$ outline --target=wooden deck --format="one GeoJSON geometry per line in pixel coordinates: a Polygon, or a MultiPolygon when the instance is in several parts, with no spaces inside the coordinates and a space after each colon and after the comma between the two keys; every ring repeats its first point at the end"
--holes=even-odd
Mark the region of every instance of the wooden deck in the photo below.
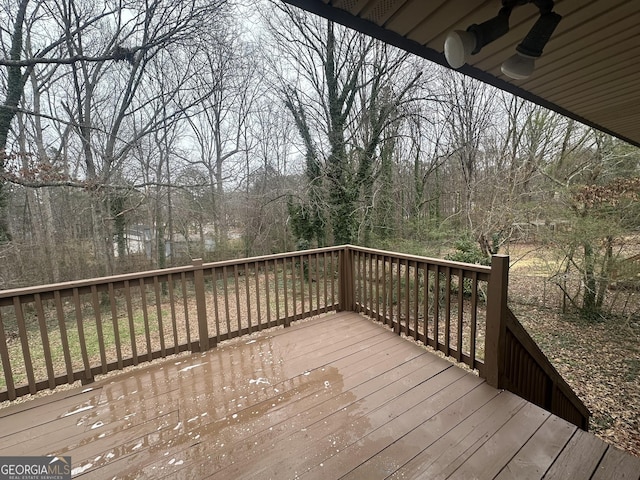
{"type": "Polygon", "coordinates": [[[401,478],[476,478],[639,479],[640,459],[627,455],[589,434],[508,392],[496,390],[477,377],[355,313],[334,313],[282,329],[241,337],[207,352],[158,362],[95,383],[84,388],[62,392],[0,410],[0,455],[71,455],[75,474],[83,478],[204,478],[227,479],[347,478],[356,479],[401,478]]]}

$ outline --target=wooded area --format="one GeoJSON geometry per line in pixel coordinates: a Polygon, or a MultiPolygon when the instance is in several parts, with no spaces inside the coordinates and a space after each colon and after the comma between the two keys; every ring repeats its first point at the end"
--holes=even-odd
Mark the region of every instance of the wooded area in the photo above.
{"type": "Polygon", "coordinates": [[[2,289],[183,264],[195,257],[214,260],[347,243],[478,262],[520,240],[544,246],[557,254],[555,274],[548,279],[564,293],[565,306],[594,319],[613,313],[638,316],[638,306],[628,307],[629,295],[609,295],[611,286],[631,292],[638,288],[637,245],[640,152],[634,147],[538,106],[344,28],[276,2],[262,2],[248,8],[227,0],[128,0],[98,3],[81,0],[23,0],[0,7],[2,61],[0,123],[0,285],[2,289]]]}

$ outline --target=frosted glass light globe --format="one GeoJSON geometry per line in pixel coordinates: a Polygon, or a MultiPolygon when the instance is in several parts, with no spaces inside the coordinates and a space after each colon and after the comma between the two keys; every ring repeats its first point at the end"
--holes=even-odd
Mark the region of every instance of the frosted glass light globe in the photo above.
{"type": "Polygon", "coordinates": [[[444,46],[444,51],[445,57],[450,66],[454,68],[459,68],[465,64],[467,59],[476,46],[476,37],[473,33],[459,30],[455,30],[448,34],[444,46]]]}
{"type": "Polygon", "coordinates": [[[518,52],[506,60],[501,67],[501,71],[508,77],[519,80],[527,78],[532,75],[535,68],[535,57],[522,54],[518,52]]]}

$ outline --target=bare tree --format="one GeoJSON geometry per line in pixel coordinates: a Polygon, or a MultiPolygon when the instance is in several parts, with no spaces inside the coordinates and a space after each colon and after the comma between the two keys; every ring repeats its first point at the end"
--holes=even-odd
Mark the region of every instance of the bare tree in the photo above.
{"type": "Polygon", "coordinates": [[[233,27],[227,27],[220,35],[217,48],[202,53],[197,59],[199,67],[199,74],[195,88],[202,93],[201,111],[196,115],[189,118],[189,123],[197,148],[197,159],[192,163],[205,169],[209,184],[208,203],[213,221],[217,247],[224,250],[228,239],[229,219],[225,204],[225,188],[239,187],[237,181],[242,175],[242,154],[249,148],[246,141],[246,134],[259,83],[255,63],[249,59],[248,45],[240,41],[239,31],[233,27]]]}
{"type": "Polygon", "coordinates": [[[247,157],[249,174],[246,179],[246,197],[244,203],[244,236],[247,254],[262,254],[288,251],[292,249],[290,226],[287,200],[293,197],[299,198],[306,192],[298,173],[302,167],[298,168],[294,160],[298,155],[296,151],[296,130],[290,115],[282,101],[271,91],[267,91],[258,100],[252,119],[250,131],[255,147],[247,157]]]}
{"type": "MultiPolygon", "coordinates": [[[[92,214],[94,229],[94,250],[107,272],[112,270],[111,229],[122,225],[116,220],[111,225],[108,219],[112,212],[118,220],[117,201],[111,205],[111,186],[122,178],[118,172],[140,140],[177,121],[199,103],[200,98],[187,93],[185,87],[195,70],[190,60],[206,42],[212,26],[225,13],[224,0],[212,2],[199,1],[154,0],[148,3],[133,0],[113,5],[82,4],[77,1],[38,0],[34,5],[27,19],[28,0],[24,0],[15,23],[13,39],[19,39],[22,25],[27,27],[27,48],[16,40],[12,44],[12,56],[2,62],[13,78],[20,72],[19,96],[23,93],[25,80],[36,70],[51,71],[58,67],[55,77],[49,77],[58,93],[58,99],[49,112],[38,111],[38,115],[49,120],[49,124],[64,123],[71,126],[73,134],[67,141],[78,142],[84,161],[84,168],[77,179],[63,179],[58,184],[73,184],[93,191],[92,214]],[[47,28],[47,36],[32,34],[38,28],[47,28]]],[[[32,114],[34,110],[25,104],[25,112],[32,114]]],[[[9,89],[8,101],[16,95],[9,89]]],[[[10,118],[1,127],[9,129],[10,118]]]]}
{"type": "MultiPolygon", "coordinates": [[[[7,66],[6,95],[5,100],[0,107],[0,174],[5,172],[7,138],[11,123],[21,99],[23,86],[26,80],[19,66],[7,66]]],[[[19,60],[22,52],[23,36],[23,25],[29,0],[21,0],[17,7],[15,19],[11,33],[9,56],[10,60],[19,60]]],[[[0,180],[0,243],[11,240],[11,236],[6,217],[7,194],[4,181],[0,180]]]]}
{"type": "Polygon", "coordinates": [[[481,155],[481,141],[493,124],[495,91],[483,83],[454,72],[448,72],[443,75],[444,86],[449,96],[449,110],[446,115],[446,121],[449,127],[448,136],[451,150],[455,151],[453,157],[457,160],[461,177],[461,196],[459,208],[459,213],[463,219],[465,225],[469,228],[473,227],[472,213],[473,203],[474,183],[476,179],[476,168],[481,155]]]}
{"type": "MultiPolygon", "coordinates": [[[[373,41],[323,20],[312,18],[301,12],[285,6],[279,6],[280,15],[274,17],[280,24],[271,23],[271,29],[279,47],[284,50],[296,73],[296,77],[290,79],[282,89],[286,104],[294,117],[298,130],[306,145],[307,177],[314,188],[322,174],[327,194],[323,192],[329,212],[334,243],[349,243],[355,236],[356,223],[355,218],[358,190],[355,184],[355,170],[347,151],[347,125],[353,112],[357,93],[362,87],[361,73],[364,67],[366,55],[372,49],[373,41]],[[291,35],[283,28],[284,22],[293,27],[291,35]]],[[[318,243],[324,243],[321,227],[324,222],[317,208],[323,200],[313,199],[311,220],[318,243]]]]}
{"type": "MultiPolygon", "coordinates": [[[[0,238],[10,239],[6,213],[6,181],[25,187],[33,211],[41,211],[41,233],[52,248],[56,245],[51,191],[53,187],[78,189],[77,196],[84,196],[92,224],[93,252],[101,269],[93,274],[107,273],[113,270],[112,233],[122,240],[123,219],[131,205],[123,200],[138,183],[127,162],[146,136],[155,136],[195,111],[202,99],[191,86],[197,66],[191,59],[204,49],[218,48],[211,40],[215,25],[227,14],[226,1],[128,0],[101,5],[81,0],[22,0],[15,8],[10,6],[4,19],[9,22],[0,34],[0,43],[5,53],[0,63],[3,68],[6,97],[0,109],[0,134],[3,154],[0,162],[0,238]],[[20,125],[13,120],[20,114],[20,125]]],[[[150,159],[167,169],[166,157],[150,159]]],[[[55,280],[60,277],[56,263],[53,267],[55,280]]]]}
{"type": "Polygon", "coordinates": [[[293,8],[277,4],[275,8],[278,14],[269,18],[269,28],[276,47],[284,53],[273,66],[280,78],[279,91],[294,120],[305,150],[307,180],[309,195],[305,201],[292,206],[291,213],[300,217],[299,233],[306,232],[301,239],[307,242],[314,238],[321,245],[325,240],[325,225],[329,224],[334,243],[347,243],[357,241],[360,232],[367,243],[372,229],[374,185],[381,162],[381,154],[386,141],[389,149],[394,143],[386,136],[395,130],[391,125],[407,113],[407,104],[415,100],[415,92],[421,79],[421,73],[414,63],[409,62],[406,54],[330,22],[309,16],[293,8]]]}

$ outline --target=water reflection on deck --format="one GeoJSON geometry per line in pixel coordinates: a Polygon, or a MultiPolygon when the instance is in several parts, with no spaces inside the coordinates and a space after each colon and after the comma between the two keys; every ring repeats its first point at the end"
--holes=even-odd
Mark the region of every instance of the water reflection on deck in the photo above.
{"type": "Polygon", "coordinates": [[[324,478],[518,478],[600,478],[639,478],[640,460],[624,454],[587,433],[508,392],[494,390],[481,379],[354,313],[330,314],[283,329],[267,331],[236,339],[207,352],[162,361],[97,382],[88,388],[63,392],[0,410],[0,455],[71,455],[75,475],[91,478],[324,478]]]}

